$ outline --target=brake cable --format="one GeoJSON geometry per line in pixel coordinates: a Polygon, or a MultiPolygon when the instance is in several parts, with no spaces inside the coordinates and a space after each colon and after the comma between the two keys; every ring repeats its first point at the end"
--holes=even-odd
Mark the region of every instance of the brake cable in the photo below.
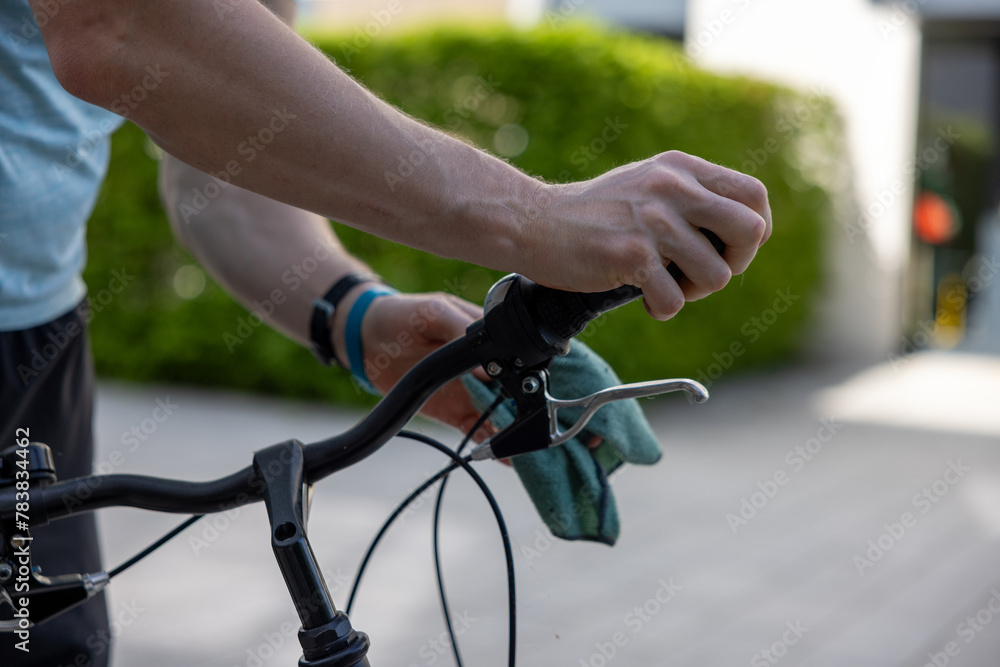
{"type": "Polygon", "coordinates": [[[205,515],[193,515],[153,543],[132,557],[108,572],[108,579],[113,578],[141,560],[163,545],[191,525],[203,517],[205,515]]]}
{"type": "MultiPolygon", "coordinates": [[[[361,580],[374,552],[391,525],[417,497],[439,480],[443,480],[458,467],[462,467],[476,483],[491,506],[504,547],[508,588],[508,623],[509,627],[508,666],[514,667],[516,656],[516,590],[512,552],[505,522],[495,498],[483,480],[471,466],[469,456],[463,457],[440,442],[426,435],[405,430],[398,433],[399,437],[411,439],[435,448],[453,459],[451,463],[427,480],[407,496],[388,517],[372,541],[358,569],[345,610],[350,615],[361,580]]],[[[463,440],[460,447],[467,445],[470,438],[482,425],[500,403],[499,398],[480,418],[463,440]]],[[[455,652],[458,667],[462,665],[458,651],[450,616],[447,610],[447,600],[442,596],[442,604],[445,610],[445,619],[455,652]]],[[[435,568],[439,585],[439,593],[444,596],[443,581],[439,560],[435,549],[435,568]]],[[[437,542],[437,522],[435,528],[435,545],[437,542]]]]}
{"type": "MultiPolygon", "coordinates": [[[[440,602],[457,667],[462,667],[462,662],[451,619],[443,581],[443,575],[440,560],[439,534],[441,510],[445,490],[450,475],[446,474],[442,479],[438,491],[435,503],[432,533],[434,562],[440,602]]],[[[473,436],[486,422],[504,400],[503,394],[498,394],[495,400],[482,414],[463,438],[455,452],[459,457],[470,442],[473,436]]]]}

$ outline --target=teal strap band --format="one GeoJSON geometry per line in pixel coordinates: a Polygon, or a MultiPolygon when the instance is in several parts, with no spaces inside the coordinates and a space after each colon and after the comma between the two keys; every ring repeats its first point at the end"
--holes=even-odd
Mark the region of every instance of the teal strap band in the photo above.
{"type": "Polygon", "coordinates": [[[361,327],[363,319],[372,301],[381,296],[397,294],[397,290],[381,285],[373,285],[359,296],[353,304],[349,312],[345,327],[345,347],[350,371],[361,387],[371,394],[379,395],[378,391],[371,383],[367,377],[364,366],[364,359],[361,335],[361,327]]]}

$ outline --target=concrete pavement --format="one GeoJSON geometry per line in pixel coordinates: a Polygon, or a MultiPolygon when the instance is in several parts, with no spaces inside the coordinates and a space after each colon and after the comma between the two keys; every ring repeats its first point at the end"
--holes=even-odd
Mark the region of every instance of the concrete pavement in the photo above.
{"type": "MultiPolygon", "coordinates": [[[[554,541],[543,528],[514,474],[495,463],[479,465],[507,517],[518,572],[519,664],[527,666],[750,665],[995,667],[1000,639],[1000,358],[924,352],[872,369],[795,368],[768,375],[719,380],[706,405],[692,406],[682,399],[646,404],[665,453],[657,466],[627,468],[613,479],[624,531],[616,547],[554,541]]],[[[116,667],[294,665],[298,655],[295,617],[270,553],[262,505],[207,518],[119,579],[110,587],[116,667]]],[[[221,476],[249,463],[252,450],[292,437],[308,442],[341,431],[361,415],[333,407],[184,389],[102,383],[98,396],[99,469],[201,479],[221,476]]],[[[432,498],[427,496],[389,537],[371,568],[352,619],[373,640],[373,666],[452,665],[437,607],[429,539],[432,498]]],[[[440,455],[408,442],[395,440],[369,460],[318,485],[310,523],[310,536],[340,606],[365,545],[395,503],[441,465],[440,455]]],[[[488,508],[468,481],[458,478],[449,486],[443,534],[445,574],[466,665],[507,664],[502,549],[488,508]]],[[[128,509],[100,513],[107,564],[116,565],[181,519],[128,509]]],[[[449,432],[423,424],[420,428],[455,442],[449,432]]]]}

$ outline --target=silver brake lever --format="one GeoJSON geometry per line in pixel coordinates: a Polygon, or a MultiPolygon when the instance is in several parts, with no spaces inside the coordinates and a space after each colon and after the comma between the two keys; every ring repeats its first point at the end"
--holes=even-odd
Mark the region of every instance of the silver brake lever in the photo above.
{"type": "MultiPolygon", "coordinates": [[[[709,396],[708,390],[699,382],[689,379],[671,379],[634,383],[606,388],[593,394],[578,399],[558,399],[549,394],[547,373],[543,372],[533,379],[535,391],[542,390],[545,398],[549,424],[549,447],[561,444],[578,434],[587,424],[598,409],[609,403],[623,399],[647,397],[680,390],[686,391],[695,403],[702,403],[708,400],[709,396]],[[559,409],[584,407],[584,411],[574,424],[568,430],[560,431],[557,416],[559,409]]],[[[472,460],[480,460],[497,458],[493,452],[490,439],[473,450],[470,455],[472,460]]]]}
{"type": "Polygon", "coordinates": [[[675,391],[686,391],[694,402],[703,403],[710,397],[707,390],[700,382],[681,378],[633,383],[611,387],[581,398],[568,400],[555,398],[550,395],[546,385],[545,393],[550,425],[550,446],[562,444],[578,434],[587,424],[599,408],[609,403],[620,400],[647,397],[675,391]],[[584,411],[573,426],[565,431],[560,431],[557,413],[560,409],[584,407],[584,411]]]}

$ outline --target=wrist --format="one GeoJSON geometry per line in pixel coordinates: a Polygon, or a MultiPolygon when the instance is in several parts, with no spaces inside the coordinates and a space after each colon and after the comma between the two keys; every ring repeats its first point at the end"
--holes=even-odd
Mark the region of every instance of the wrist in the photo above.
{"type": "Polygon", "coordinates": [[[380,280],[369,272],[350,272],[337,279],[325,293],[313,300],[313,307],[309,322],[309,338],[313,353],[321,363],[327,364],[336,363],[345,368],[343,360],[346,357],[338,351],[337,343],[333,335],[333,326],[338,314],[346,307],[345,298],[359,287],[380,280]]]}
{"type": "Polygon", "coordinates": [[[459,225],[453,237],[454,245],[449,255],[491,268],[507,271],[519,271],[524,265],[530,265],[538,242],[539,223],[545,217],[549,202],[549,186],[502,162],[494,169],[480,169],[480,176],[474,184],[465,179],[465,185],[453,188],[452,212],[459,225]]]}
{"type": "Polygon", "coordinates": [[[379,390],[374,387],[368,377],[364,354],[363,327],[369,308],[378,297],[398,294],[398,292],[382,283],[367,284],[358,290],[349,306],[344,308],[347,314],[343,324],[344,352],[346,359],[346,366],[359,386],[372,394],[379,395],[379,390]]]}
{"type": "Polygon", "coordinates": [[[341,300],[340,304],[331,317],[330,326],[332,337],[333,349],[336,355],[337,363],[349,371],[351,370],[347,353],[347,324],[348,316],[359,297],[375,285],[384,285],[378,278],[372,276],[372,279],[358,284],[350,289],[341,300]]]}

